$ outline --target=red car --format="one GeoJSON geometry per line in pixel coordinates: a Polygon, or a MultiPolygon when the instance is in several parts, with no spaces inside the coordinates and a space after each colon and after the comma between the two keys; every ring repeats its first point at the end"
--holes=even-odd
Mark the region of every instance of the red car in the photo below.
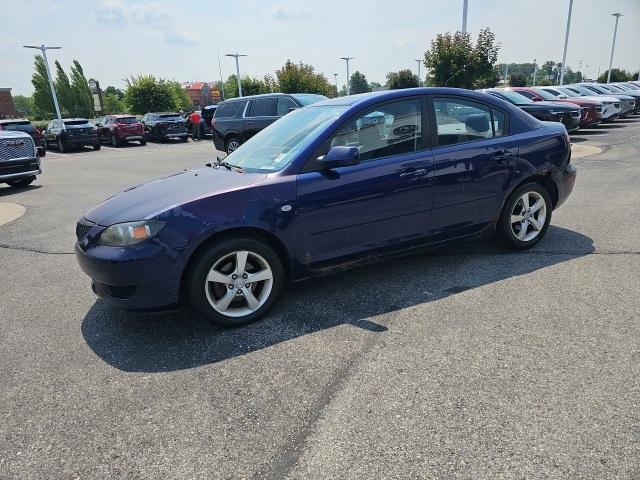
{"type": "Polygon", "coordinates": [[[582,99],[574,97],[565,99],[561,99],[543,90],[530,87],[511,87],[511,90],[515,91],[534,101],[551,101],[559,103],[566,103],[575,105],[580,107],[581,111],[581,115],[579,125],[581,128],[592,127],[601,123],[602,119],[603,103],[596,100],[582,99]]]}
{"type": "Polygon", "coordinates": [[[109,142],[113,147],[118,147],[130,141],[139,141],[140,145],[146,145],[146,140],[144,126],[135,116],[129,115],[107,115],[96,122],[98,138],[101,143],[109,142]]]}

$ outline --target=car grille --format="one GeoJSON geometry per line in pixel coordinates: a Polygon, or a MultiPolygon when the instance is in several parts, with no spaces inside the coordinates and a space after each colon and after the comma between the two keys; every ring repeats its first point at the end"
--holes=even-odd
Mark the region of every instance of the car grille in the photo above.
{"type": "Polygon", "coordinates": [[[571,110],[571,112],[570,113],[573,118],[580,118],[580,110],[571,110]]]}
{"type": "Polygon", "coordinates": [[[31,138],[20,138],[9,138],[0,140],[0,162],[10,160],[22,158],[32,158],[36,156],[34,143],[31,138]]]}
{"type": "Polygon", "coordinates": [[[85,238],[89,231],[95,224],[84,219],[82,219],[77,223],[76,228],[76,236],[78,241],[82,241],[85,238]]]}
{"type": "Polygon", "coordinates": [[[594,108],[595,112],[600,113],[602,113],[603,107],[601,106],[595,106],[594,108]]]}

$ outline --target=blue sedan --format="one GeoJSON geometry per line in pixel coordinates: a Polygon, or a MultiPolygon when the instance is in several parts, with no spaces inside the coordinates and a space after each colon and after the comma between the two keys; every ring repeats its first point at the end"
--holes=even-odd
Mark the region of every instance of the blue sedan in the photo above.
{"type": "Polygon", "coordinates": [[[293,111],[253,137],[226,158],[196,170],[172,174],[125,190],[88,211],[77,225],[76,255],[81,267],[91,278],[94,292],[111,304],[129,309],[150,310],[187,303],[213,323],[235,327],[263,317],[274,304],[286,283],[332,272],[337,269],[463,239],[491,235],[502,244],[513,249],[529,249],[544,237],[554,209],[562,204],[573,189],[577,170],[570,163],[570,142],[563,124],[540,121],[497,97],[453,88],[419,88],[372,93],[332,99],[293,111]]]}

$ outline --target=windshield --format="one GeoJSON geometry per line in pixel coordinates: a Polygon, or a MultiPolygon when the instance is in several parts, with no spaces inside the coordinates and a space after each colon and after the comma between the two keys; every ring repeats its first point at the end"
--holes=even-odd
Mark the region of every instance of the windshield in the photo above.
{"type": "Polygon", "coordinates": [[[313,94],[296,94],[292,95],[301,105],[303,107],[308,106],[314,103],[327,99],[327,97],[323,95],[313,94]]]}
{"type": "Polygon", "coordinates": [[[640,87],[636,85],[630,83],[628,84],[621,85],[619,86],[627,89],[630,90],[640,90],[640,87]]]}
{"type": "Polygon", "coordinates": [[[557,88],[557,90],[563,94],[564,94],[569,97],[574,97],[572,98],[580,97],[581,95],[568,88],[557,88]]]}
{"type": "Polygon", "coordinates": [[[573,91],[575,91],[583,96],[590,96],[594,95],[594,92],[584,87],[580,86],[573,86],[569,88],[573,91]]]}
{"type": "Polygon", "coordinates": [[[71,126],[81,125],[85,125],[89,123],[88,120],[67,120],[69,121],[64,121],[64,125],[71,126]]]}
{"type": "Polygon", "coordinates": [[[502,91],[498,91],[498,93],[503,96],[511,102],[515,104],[525,104],[534,103],[533,101],[526,97],[520,94],[513,91],[502,91]]]}
{"type": "Polygon", "coordinates": [[[588,85],[590,86],[586,86],[587,90],[591,90],[596,92],[598,93],[605,94],[612,93],[610,92],[609,92],[605,89],[600,88],[593,85],[588,85]]]}
{"type": "Polygon", "coordinates": [[[128,117],[116,118],[115,121],[116,123],[123,124],[133,124],[138,122],[137,118],[132,116],[133,117],[128,117]]]}
{"type": "Polygon", "coordinates": [[[227,157],[229,163],[239,166],[249,171],[263,171],[272,172],[280,170],[290,163],[292,159],[314,139],[315,135],[344,112],[347,107],[343,106],[324,106],[322,107],[312,107],[295,110],[275,122],[254,136],[227,157]]]}
{"type": "Polygon", "coordinates": [[[557,97],[550,93],[544,90],[536,90],[536,93],[540,96],[546,100],[557,100],[557,97]]]}

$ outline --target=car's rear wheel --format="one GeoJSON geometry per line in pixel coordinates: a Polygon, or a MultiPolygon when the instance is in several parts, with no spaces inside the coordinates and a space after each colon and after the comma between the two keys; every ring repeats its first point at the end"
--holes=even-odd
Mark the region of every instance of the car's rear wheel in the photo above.
{"type": "Polygon", "coordinates": [[[236,150],[240,145],[240,140],[236,137],[231,137],[227,140],[226,145],[226,150],[227,154],[229,154],[236,150]]]}
{"type": "Polygon", "coordinates": [[[285,283],[284,267],[277,253],[267,244],[248,237],[233,237],[216,244],[197,258],[191,270],[187,285],[189,298],[193,307],[209,321],[220,326],[231,327],[241,326],[259,319],[273,307],[285,283]]]}
{"type": "Polygon", "coordinates": [[[496,229],[495,236],[499,243],[511,248],[520,250],[530,248],[540,241],[545,234],[550,223],[552,212],[552,205],[551,198],[546,188],[537,183],[528,183],[515,190],[506,202],[496,229]]]}
{"type": "Polygon", "coordinates": [[[161,143],[163,139],[163,138],[158,129],[154,129],[152,137],[154,142],[159,143],[161,143]]]}
{"type": "Polygon", "coordinates": [[[14,187],[25,187],[31,184],[36,178],[36,176],[31,176],[29,177],[22,178],[15,180],[11,180],[6,182],[9,186],[14,187]]]}
{"type": "Polygon", "coordinates": [[[95,150],[96,151],[101,149],[101,143],[98,141],[96,141],[93,145],[93,150],[95,150]]]}
{"type": "Polygon", "coordinates": [[[141,146],[147,145],[146,144],[147,142],[145,137],[143,137],[139,142],[141,146]]]}
{"type": "Polygon", "coordinates": [[[113,133],[112,133],[110,137],[110,142],[113,147],[120,147],[122,144],[121,140],[113,133]]]}
{"type": "Polygon", "coordinates": [[[57,143],[57,147],[59,151],[59,152],[64,153],[66,150],[66,148],[62,139],[58,138],[57,143]]]}

